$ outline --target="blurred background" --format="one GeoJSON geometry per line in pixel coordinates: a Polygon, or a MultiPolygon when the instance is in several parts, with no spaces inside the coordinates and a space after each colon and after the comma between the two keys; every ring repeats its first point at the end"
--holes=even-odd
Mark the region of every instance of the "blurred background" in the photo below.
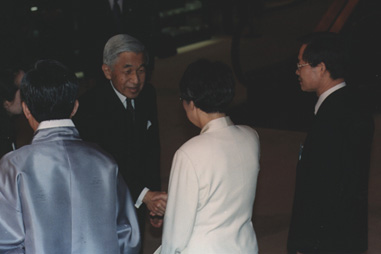
{"type": "Polygon", "coordinates": [[[179,48],[199,42],[217,39],[229,39],[230,63],[234,70],[238,80],[246,89],[246,100],[235,116],[237,121],[253,123],[243,115],[248,110],[257,124],[266,127],[293,129],[305,129],[308,124],[308,114],[299,104],[310,105],[314,103],[314,95],[302,93],[295,83],[294,70],[298,45],[297,38],[309,32],[334,30],[347,36],[348,46],[352,58],[348,74],[347,81],[362,88],[370,97],[370,102],[373,110],[380,112],[380,74],[381,64],[379,60],[381,54],[379,30],[381,22],[380,8],[381,2],[376,0],[359,0],[355,1],[335,0],[310,1],[306,0],[154,0],[118,0],[123,2],[119,21],[116,21],[110,6],[114,0],[5,0],[1,2],[0,15],[0,67],[19,66],[25,70],[38,59],[45,58],[56,59],[71,67],[82,81],[82,87],[84,91],[103,77],[101,70],[103,47],[108,38],[117,33],[128,33],[143,41],[149,50],[151,58],[150,69],[153,76],[156,60],[178,55],[179,48]],[[256,112],[258,104],[267,111],[256,112]],[[277,36],[269,37],[270,31],[277,31],[277,36]],[[285,103],[285,99],[290,97],[295,98],[289,103],[285,103]],[[260,65],[250,59],[261,59],[260,65]],[[302,123],[297,119],[304,119],[302,123]]]}

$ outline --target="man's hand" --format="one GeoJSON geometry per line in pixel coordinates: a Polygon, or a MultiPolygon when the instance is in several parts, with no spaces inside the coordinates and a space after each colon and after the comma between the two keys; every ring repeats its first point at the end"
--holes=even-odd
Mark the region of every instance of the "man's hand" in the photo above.
{"type": "Polygon", "coordinates": [[[152,215],[161,216],[163,216],[165,212],[167,200],[167,193],[163,192],[160,192],[148,191],[145,196],[144,195],[143,201],[146,205],[152,215]]]}
{"type": "Polygon", "coordinates": [[[151,211],[150,214],[150,222],[152,226],[156,228],[160,228],[162,226],[163,222],[163,217],[161,216],[155,216],[151,211]]]}

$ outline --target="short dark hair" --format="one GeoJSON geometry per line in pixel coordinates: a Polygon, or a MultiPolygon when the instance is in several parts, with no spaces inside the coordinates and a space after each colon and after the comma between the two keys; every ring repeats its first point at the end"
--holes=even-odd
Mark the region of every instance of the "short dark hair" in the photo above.
{"type": "Polygon", "coordinates": [[[330,32],[315,32],[317,33],[310,34],[302,38],[301,42],[307,45],[302,56],[303,60],[310,64],[310,66],[314,67],[323,62],[330,74],[332,79],[344,78],[346,74],[347,62],[348,62],[347,55],[348,57],[346,45],[340,35],[336,33],[330,32]]]}
{"type": "Polygon", "coordinates": [[[208,113],[221,112],[221,113],[225,112],[228,105],[234,98],[235,90],[235,80],[232,72],[229,66],[221,62],[211,62],[205,59],[201,59],[189,65],[184,73],[179,85],[180,89],[180,97],[188,102],[193,100],[195,106],[208,113]]]}
{"type": "Polygon", "coordinates": [[[16,91],[17,93],[18,88],[14,82],[15,74],[13,70],[11,69],[5,69],[0,71],[0,103],[4,103],[6,101],[13,101],[15,97],[16,91]]]}
{"type": "Polygon", "coordinates": [[[35,64],[33,69],[29,70],[25,75],[21,84],[21,99],[25,102],[36,121],[41,122],[46,120],[65,119],[69,119],[73,110],[78,90],[78,81],[74,73],[61,63],[54,60],[40,60],[35,64]]]}

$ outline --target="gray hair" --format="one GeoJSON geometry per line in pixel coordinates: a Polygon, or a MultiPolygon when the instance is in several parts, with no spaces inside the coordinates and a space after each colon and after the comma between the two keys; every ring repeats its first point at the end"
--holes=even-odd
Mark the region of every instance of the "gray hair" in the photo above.
{"type": "Polygon", "coordinates": [[[118,57],[120,53],[126,52],[143,53],[144,55],[146,66],[148,63],[148,54],[144,45],[140,41],[133,37],[129,35],[125,34],[119,34],[110,38],[105,45],[103,53],[103,63],[107,65],[111,68],[113,68],[113,66],[118,57]]]}

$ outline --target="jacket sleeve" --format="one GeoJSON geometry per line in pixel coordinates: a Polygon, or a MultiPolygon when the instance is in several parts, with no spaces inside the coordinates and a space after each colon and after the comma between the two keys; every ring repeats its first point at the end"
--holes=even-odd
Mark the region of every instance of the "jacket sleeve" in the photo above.
{"type": "Polygon", "coordinates": [[[129,190],[122,177],[118,175],[117,179],[118,183],[117,192],[118,197],[117,212],[117,230],[118,240],[120,248],[120,253],[131,254],[139,253],[141,245],[140,232],[136,213],[134,205],[129,190]]]}
{"type": "Polygon", "coordinates": [[[175,155],[172,165],[168,193],[168,201],[164,221],[163,236],[161,254],[167,254],[178,253],[182,252],[189,242],[194,225],[197,211],[198,198],[199,194],[198,189],[198,179],[191,162],[185,153],[180,150],[178,150],[175,155]]]}
{"type": "Polygon", "coordinates": [[[19,191],[18,184],[20,176],[11,170],[11,165],[4,160],[0,160],[0,165],[0,253],[15,254],[24,253],[24,249],[23,249],[25,237],[24,226],[21,208],[21,203],[19,199],[19,191]]]}

